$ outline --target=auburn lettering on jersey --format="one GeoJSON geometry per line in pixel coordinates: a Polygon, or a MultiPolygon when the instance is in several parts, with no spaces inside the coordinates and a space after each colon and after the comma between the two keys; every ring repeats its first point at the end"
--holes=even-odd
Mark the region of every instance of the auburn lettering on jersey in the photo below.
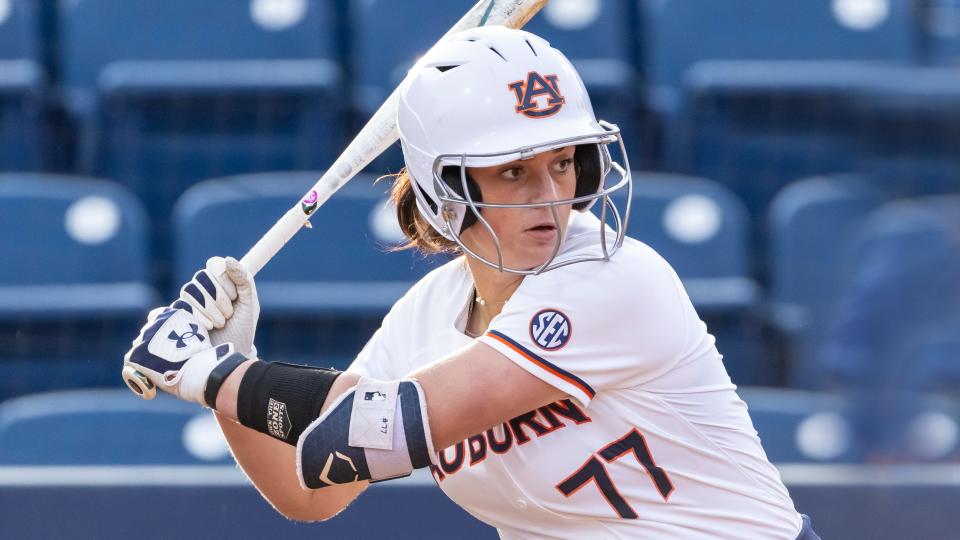
{"type": "Polygon", "coordinates": [[[499,454],[506,454],[515,446],[522,446],[534,438],[538,438],[570,425],[579,425],[593,421],[586,413],[570,399],[565,399],[516,417],[507,422],[476,435],[438,452],[439,467],[431,465],[431,470],[439,482],[443,481],[447,475],[456,474],[464,465],[473,466],[485,460],[488,452],[499,454]]]}

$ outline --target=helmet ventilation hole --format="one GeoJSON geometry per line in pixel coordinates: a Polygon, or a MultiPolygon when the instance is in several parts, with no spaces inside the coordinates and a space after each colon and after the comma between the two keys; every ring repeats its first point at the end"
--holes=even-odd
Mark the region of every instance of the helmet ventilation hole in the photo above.
{"type": "Polygon", "coordinates": [[[499,56],[502,59],[506,62],[507,61],[505,57],[495,48],[493,47],[489,47],[489,49],[499,56]]]}
{"type": "Polygon", "coordinates": [[[526,43],[535,56],[539,56],[538,55],[532,44],[531,44],[529,40],[525,40],[526,43]]]}

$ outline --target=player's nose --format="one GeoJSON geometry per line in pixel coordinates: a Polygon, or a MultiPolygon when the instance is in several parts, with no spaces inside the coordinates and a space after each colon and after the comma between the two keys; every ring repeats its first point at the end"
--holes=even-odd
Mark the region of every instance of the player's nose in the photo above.
{"type": "Polygon", "coordinates": [[[551,202],[559,200],[559,193],[557,187],[557,182],[547,165],[539,166],[534,169],[534,176],[531,183],[530,203],[536,203],[551,202]]]}

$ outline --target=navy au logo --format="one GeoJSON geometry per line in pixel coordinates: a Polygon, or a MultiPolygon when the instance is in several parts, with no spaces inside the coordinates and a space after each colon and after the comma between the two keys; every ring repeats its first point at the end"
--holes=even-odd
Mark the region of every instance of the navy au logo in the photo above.
{"type": "Polygon", "coordinates": [[[508,88],[515,93],[517,104],[515,108],[516,112],[531,118],[542,118],[551,116],[559,111],[565,102],[565,98],[561,95],[556,74],[543,76],[534,71],[530,71],[525,80],[521,80],[508,84],[508,88]]]}
{"type": "Polygon", "coordinates": [[[569,318],[561,312],[553,309],[545,309],[534,315],[530,323],[530,338],[539,347],[545,350],[556,350],[562,348],[568,341],[572,334],[572,327],[569,318]]]}

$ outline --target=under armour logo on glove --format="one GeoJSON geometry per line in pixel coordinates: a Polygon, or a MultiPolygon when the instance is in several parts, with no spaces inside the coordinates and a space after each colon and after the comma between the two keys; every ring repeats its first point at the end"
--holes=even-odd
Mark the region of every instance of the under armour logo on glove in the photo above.
{"type": "Polygon", "coordinates": [[[190,331],[178,335],[176,331],[171,331],[167,338],[172,341],[176,341],[176,346],[178,349],[187,347],[186,340],[195,337],[202,343],[206,340],[203,335],[199,334],[199,326],[191,323],[189,325],[191,329],[190,331]]]}

